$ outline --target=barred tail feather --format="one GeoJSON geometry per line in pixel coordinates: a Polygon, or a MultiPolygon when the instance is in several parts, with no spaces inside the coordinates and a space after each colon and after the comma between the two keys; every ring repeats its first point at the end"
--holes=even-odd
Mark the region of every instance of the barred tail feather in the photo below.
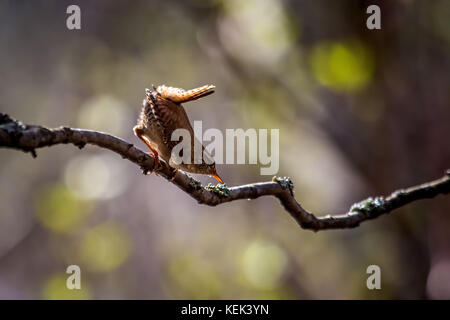
{"type": "Polygon", "coordinates": [[[213,85],[205,85],[201,87],[193,89],[186,91],[184,89],[171,87],[167,87],[164,85],[157,87],[156,91],[161,95],[161,97],[172,101],[179,104],[190,101],[196,100],[202,97],[204,97],[214,92],[215,86],[213,85]]]}

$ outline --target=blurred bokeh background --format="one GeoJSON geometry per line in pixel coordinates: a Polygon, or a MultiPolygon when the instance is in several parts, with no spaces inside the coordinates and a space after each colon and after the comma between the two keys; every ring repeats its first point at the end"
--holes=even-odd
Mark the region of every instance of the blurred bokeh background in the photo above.
{"type": "MultiPolygon", "coordinates": [[[[293,178],[298,201],[318,215],[344,213],[353,202],[439,177],[450,165],[450,0],[421,1],[403,0],[381,1],[206,0],[162,1],[0,1],[0,110],[23,122],[54,127],[62,125],[106,131],[146,149],[132,132],[147,86],[165,84],[190,89],[210,82],[218,87],[215,94],[185,107],[192,120],[203,120],[203,128],[280,128],[280,175],[293,178]],[[382,30],[366,29],[366,8],[373,3],[381,6],[382,30]],[[72,3],[81,7],[81,30],[66,29],[66,7],[72,3]]],[[[63,145],[37,150],[37,159],[18,151],[0,149],[0,299],[75,299],[210,299],[319,299],[450,298],[450,197],[444,197],[418,202],[352,230],[313,232],[302,230],[273,198],[235,202],[213,208],[201,206],[175,186],[154,175],[144,176],[137,166],[112,153],[89,145],[80,152],[76,147],[63,145]],[[65,269],[73,263],[82,269],[82,290],[67,291],[65,269]],[[366,268],[373,263],[381,267],[382,290],[369,291],[366,286],[366,268]]],[[[272,177],[259,175],[259,165],[218,165],[219,173],[229,186],[268,180],[272,177]]],[[[201,177],[203,184],[214,181],[201,177]]]]}

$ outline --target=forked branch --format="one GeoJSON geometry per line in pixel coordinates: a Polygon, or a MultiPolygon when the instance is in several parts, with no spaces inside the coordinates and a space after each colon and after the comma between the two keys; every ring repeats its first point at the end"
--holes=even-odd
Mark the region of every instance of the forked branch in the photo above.
{"type": "Polygon", "coordinates": [[[82,149],[87,143],[108,149],[120,155],[124,158],[136,164],[146,173],[154,171],[181,189],[202,204],[213,206],[241,199],[254,199],[264,196],[273,196],[278,198],[284,208],[298,223],[303,228],[315,231],[332,229],[356,228],[361,222],[375,218],[420,199],[432,198],[440,194],[448,194],[450,190],[450,169],[442,178],[416,186],[398,190],[385,197],[381,196],[367,199],[353,205],[346,214],[317,217],[303,208],[294,198],[293,185],[289,178],[275,178],[268,182],[256,183],[228,188],[222,185],[202,187],[200,183],[181,171],[177,172],[161,160],[161,166],[156,167],[154,159],[132,144],[114,136],[102,132],[64,127],[52,129],[34,125],[27,125],[13,119],[7,115],[0,113],[0,147],[16,149],[31,153],[35,158],[36,154],[35,149],[60,144],[72,144],[82,149]]]}

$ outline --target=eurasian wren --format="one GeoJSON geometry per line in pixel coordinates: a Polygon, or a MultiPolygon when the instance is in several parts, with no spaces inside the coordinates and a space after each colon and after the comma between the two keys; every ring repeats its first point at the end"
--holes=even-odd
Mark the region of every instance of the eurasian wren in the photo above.
{"type": "Polygon", "coordinates": [[[202,144],[202,158],[201,163],[195,163],[194,158],[194,141],[199,144],[201,143],[194,137],[194,132],[187,115],[181,103],[195,100],[213,93],[215,88],[213,85],[207,85],[194,89],[186,91],[179,88],[167,87],[163,85],[156,88],[153,86],[154,92],[146,88],[146,97],[143,102],[143,106],[138,123],[133,129],[134,133],[138,137],[149,147],[158,163],[160,157],[173,168],[180,169],[184,171],[199,174],[206,174],[212,176],[221,183],[223,182],[216,172],[215,163],[202,144]],[[180,142],[176,141],[172,141],[172,133],[177,129],[184,129],[189,132],[191,139],[191,159],[190,164],[171,160],[172,149],[180,142]],[[205,162],[204,156],[209,157],[208,162],[205,162]]]}

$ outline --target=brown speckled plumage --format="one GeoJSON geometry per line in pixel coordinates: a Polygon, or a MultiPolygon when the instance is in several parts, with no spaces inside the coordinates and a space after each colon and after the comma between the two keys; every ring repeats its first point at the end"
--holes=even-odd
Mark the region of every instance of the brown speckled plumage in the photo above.
{"type": "MultiPolygon", "coordinates": [[[[201,164],[194,164],[194,133],[188,117],[181,103],[197,99],[210,94],[214,92],[214,86],[210,85],[187,91],[182,89],[163,86],[160,86],[153,91],[146,89],[146,97],[143,102],[143,107],[137,124],[134,128],[134,133],[142,140],[146,143],[156,157],[160,157],[172,167],[188,172],[194,173],[211,175],[222,183],[222,181],[216,172],[215,163],[207,164],[203,158],[201,164]],[[190,132],[191,140],[191,163],[187,164],[183,163],[179,164],[174,163],[171,159],[171,155],[172,149],[180,142],[171,140],[172,132],[177,129],[185,129],[190,132]]],[[[204,151],[204,145],[201,150],[204,151]]]]}

